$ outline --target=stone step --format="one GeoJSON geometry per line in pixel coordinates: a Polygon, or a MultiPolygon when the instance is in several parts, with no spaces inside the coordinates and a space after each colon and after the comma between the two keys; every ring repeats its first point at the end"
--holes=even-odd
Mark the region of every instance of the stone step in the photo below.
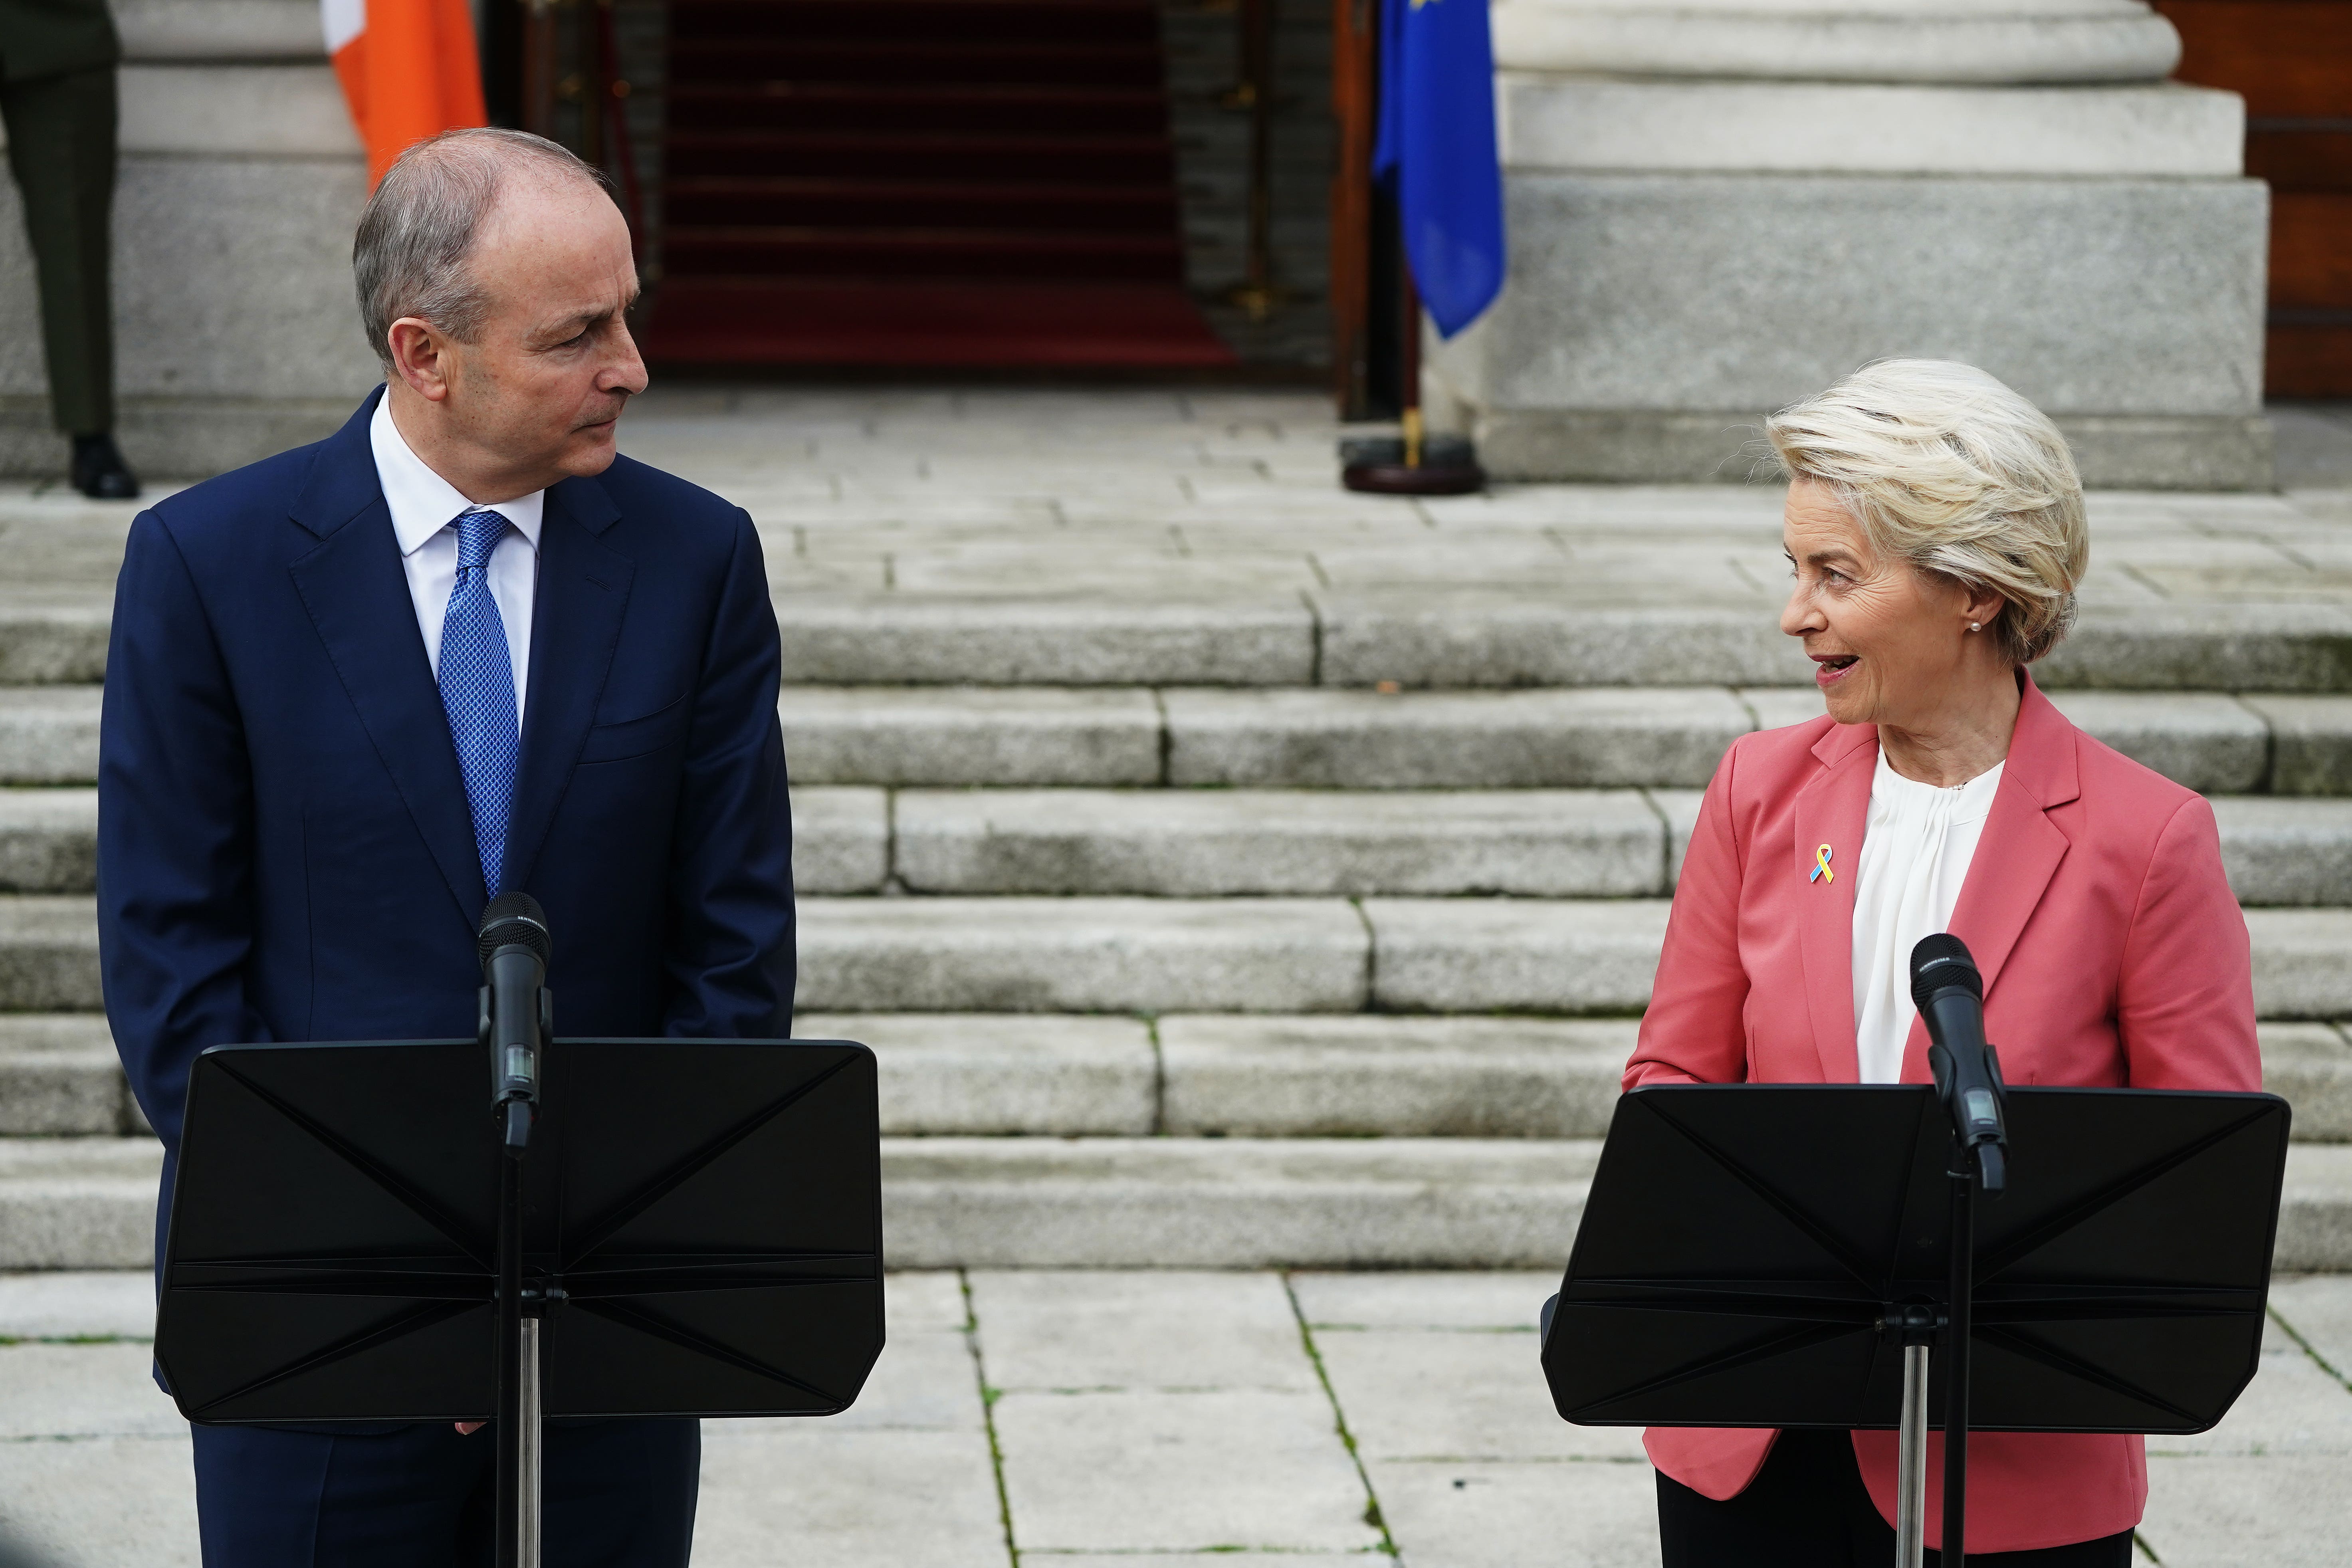
{"type": "MultiPolygon", "coordinates": [[[[90,787],[0,788],[0,892],[88,892],[96,886],[97,791],[90,787]]],[[[889,877],[889,802],[882,789],[818,787],[794,789],[791,794],[794,829],[794,879],[803,893],[866,893],[879,890],[889,877]]]]}
{"type": "MultiPolygon", "coordinates": [[[[803,1011],[1080,1013],[1130,1012],[1635,1014],[1646,1004],[1669,909],[1666,900],[1412,899],[807,898],[801,900],[798,1005],[803,1011]]],[[[0,896],[0,1011],[95,1011],[101,1005],[93,901],[66,895],[0,896]]],[[[2352,1017],[2352,909],[2249,909],[2257,1010],[2267,1019],[2352,1017]]]]}
{"type": "Polygon", "coordinates": [[[0,1136],[119,1135],[146,1131],[145,1120],[131,1099],[104,1016],[94,1014],[26,1014],[0,1016],[0,1136]]]}
{"type": "MultiPolygon", "coordinates": [[[[796,784],[926,786],[1193,785],[1370,789],[1701,786],[1737,736],[1818,716],[1822,700],[1811,688],[1601,687],[1514,691],[1411,691],[967,686],[926,688],[787,687],[780,703],[789,764],[796,784]]],[[[2058,705],[2091,733],[2188,787],[2221,794],[2352,795],[2352,696],[2231,696],[2217,692],[2074,691],[2057,693],[2058,705]]],[[[0,687],[0,784],[52,785],[92,783],[97,768],[99,689],[91,687],[0,687]]]]}
{"type": "MultiPolygon", "coordinates": [[[[1641,896],[1670,891],[1702,795],[1691,790],[1372,792],[1220,790],[949,790],[811,786],[793,790],[795,883],[803,894],[876,893],[888,887],[926,894],[1449,895],[1487,893],[1562,898],[1641,896]]],[[[2242,902],[2252,906],[2352,904],[2352,798],[2215,797],[2225,865],[2242,902]]],[[[93,789],[0,789],[0,892],[82,892],[95,887],[96,793],[93,789]]]]}
{"type": "MultiPolygon", "coordinates": [[[[1104,593],[1044,557],[1014,563],[1013,590],[970,592],[951,572],[925,591],[856,592],[831,580],[775,595],[786,672],[794,680],[841,684],[1291,685],[1512,688],[1642,683],[1768,685],[1803,679],[1808,667],[1779,629],[1770,595],[1716,605],[1605,584],[1526,587],[1415,582],[1360,588],[1269,587],[1242,578],[1187,586],[1169,581],[1170,562],[1150,562],[1144,580],[1113,582],[1104,593]],[[1065,595],[1038,589],[1069,576],[1065,595]]],[[[2236,605],[2091,604],[2043,670],[2053,686],[2333,692],[2352,685],[2343,649],[2352,637],[2352,606],[2319,600],[2236,605]]],[[[24,581],[0,594],[0,682],[95,681],[102,677],[111,601],[110,568],[105,583],[24,581]]],[[[1654,550],[1641,563],[1654,574],[1654,550]]]]}
{"type": "MultiPolygon", "coordinates": [[[[1232,1268],[1563,1268],[1600,1145],[1596,1140],[1358,1139],[1354,1140],[886,1138],[882,1151],[886,1258],[890,1268],[1008,1267],[1232,1268]]],[[[150,1262],[160,1146],[149,1139],[0,1139],[0,1270],[137,1268],[150,1262]]],[[[2297,1144],[2291,1151],[2274,1259],[2281,1271],[2352,1270],[2352,1146],[2297,1144]]]]}
{"type": "MultiPolygon", "coordinates": [[[[1602,1134],[1639,1027],[1634,1020],[1567,1020],[1484,1016],[1164,1015],[1154,1020],[1116,1015],[803,1014],[794,1023],[799,1037],[857,1039],[874,1047],[880,1061],[883,1131],[893,1135],[1562,1138],[1602,1134]]],[[[0,1135],[112,1135],[144,1131],[144,1121],[128,1096],[103,1019],[90,1014],[0,1016],[0,1135]]],[[[2352,1043],[2336,1024],[2265,1024],[2262,1027],[2265,1086],[2293,1103],[2298,1141],[2352,1142],[2352,1043]]]]}

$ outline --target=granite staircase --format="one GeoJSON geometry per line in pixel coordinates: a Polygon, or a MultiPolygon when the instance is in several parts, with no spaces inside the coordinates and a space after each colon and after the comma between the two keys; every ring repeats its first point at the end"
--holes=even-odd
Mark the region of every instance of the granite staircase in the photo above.
{"type": "MultiPolygon", "coordinates": [[[[882,1060],[888,1245],[898,1265],[1559,1266],[1643,1005],[1698,791],[1734,737],[1818,711],[1802,664],[1772,629],[1779,549],[1771,500],[1752,491],[1532,490],[1429,508],[1327,496],[1328,448],[1265,454],[1244,421],[1192,440],[1210,454],[1189,495],[1121,477],[1116,429],[1091,448],[1105,474],[992,495],[957,476],[999,460],[986,441],[909,461],[898,489],[810,477],[824,440],[770,415],[785,458],[719,476],[762,524],[783,632],[803,925],[797,1033],[866,1039],[882,1060]]],[[[2079,630],[2043,671],[2062,708],[2095,735],[2214,799],[2228,868],[2252,930],[2266,1078],[2296,1111],[2281,1267],[2352,1270],[2352,523],[2274,498],[2099,498],[2097,569],[2079,630]]],[[[106,580],[123,521],[58,501],[0,507],[0,1268],[135,1267],[146,1257],[156,1154],[124,1092],[100,1016],[91,906],[95,739],[106,580]]],[[[691,472],[711,432],[687,409],[639,434],[648,456],[691,472]]]]}

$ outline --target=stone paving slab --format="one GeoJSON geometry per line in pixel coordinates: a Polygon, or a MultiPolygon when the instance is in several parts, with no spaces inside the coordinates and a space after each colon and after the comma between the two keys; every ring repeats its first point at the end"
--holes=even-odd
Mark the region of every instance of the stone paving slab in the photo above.
{"type": "MultiPolygon", "coordinates": [[[[852,687],[787,685],[779,702],[789,765],[796,784],[976,786],[1193,784],[1366,789],[1704,786],[1727,746],[1745,732],[1819,718],[1821,698],[1812,687],[1588,687],[1517,691],[1016,686],[852,687]]],[[[2185,785],[2205,791],[2331,796],[2352,793],[2352,699],[2120,691],[2056,692],[2053,700],[2092,735],[2185,785]]],[[[86,785],[96,779],[97,687],[0,687],[0,785],[86,785]]]]}
{"type": "Polygon", "coordinates": [[[80,1436],[0,1444],[0,1526],[47,1556],[39,1568],[199,1568],[201,1554],[198,1543],[190,1443],[184,1428],[170,1436],[80,1436]]]}
{"type": "Polygon", "coordinates": [[[701,1493],[696,1518],[692,1561],[699,1568],[1007,1568],[994,1473],[984,1434],[918,1430],[835,1430],[833,1423],[715,1421],[704,1423],[701,1493]]]}
{"type": "Polygon", "coordinates": [[[1413,900],[1367,899],[1361,906],[1373,934],[1372,1003],[1383,1010],[1444,1013],[1523,1011],[1570,1014],[1638,1012],[1648,1003],[1670,904],[1661,900],[1569,901],[1509,899],[1413,900]]]}
{"type": "Polygon", "coordinates": [[[2249,695],[2242,700],[2270,725],[2273,737],[2272,789],[2280,794],[2337,795],[2352,794],[2352,695],[2305,696],[2249,695]]]}
{"type": "Polygon", "coordinates": [[[1005,1394],[993,1407],[1016,1542],[1026,1552],[1370,1553],[1381,1545],[1381,1530],[1368,1519],[1369,1498],[1355,1465],[1335,1436],[1331,1405],[1321,1392],[1222,1391],[1005,1394]]]}
{"type": "Polygon", "coordinates": [[[2255,713],[2231,697],[2215,693],[2183,692],[2167,695],[2158,705],[2139,693],[2093,691],[2053,692],[2052,702],[2074,723],[2126,756],[2186,786],[2204,792],[2242,792],[2257,788],[2264,782],[2269,765],[2267,724],[2255,713]]]}
{"type": "Polygon", "coordinates": [[[2254,909],[2244,911],[2252,941],[2254,993],[2258,1016],[2267,1019],[2352,1017],[2352,967],[2344,961],[2352,951],[2352,910],[2254,909]]]}
{"type": "MultiPolygon", "coordinates": [[[[1381,794],[1254,790],[1099,792],[1057,791],[903,791],[894,801],[896,874],[911,891],[940,893],[1139,893],[1170,896],[1505,892],[1540,896],[1627,896],[1664,891],[1664,826],[1639,792],[1503,791],[1381,794]]],[[[2352,818],[2347,818],[2345,851],[2352,861],[2352,818]]]]}
{"type": "Polygon", "coordinates": [[[94,783],[98,763],[100,694],[96,687],[50,686],[0,686],[0,783],[32,785],[94,783]]]}
{"type": "Polygon", "coordinates": [[[2330,1458],[2150,1458],[2149,1503],[2138,1534],[2162,1568],[2240,1568],[2259,1563],[2264,1568],[2339,1568],[2345,1559],[2341,1500],[2346,1461],[2330,1458]]]}
{"type": "Polygon", "coordinates": [[[0,1018],[0,1136],[116,1135],[144,1130],[130,1097],[104,1017],[93,1015],[21,1015],[0,1018]]]}
{"type": "Polygon", "coordinates": [[[1159,1270],[1141,1275],[1101,1270],[976,1270],[970,1276],[973,1314],[982,1324],[981,1342],[990,1386],[1009,1392],[1142,1391],[1162,1393],[1251,1390],[1315,1394],[1322,1388],[1313,1364],[1302,1352],[1301,1329],[1287,1291],[1275,1275],[1159,1270]]]}
{"type": "MultiPolygon", "coordinates": [[[[1666,900],[1369,899],[1360,902],[1309,899],[970,898],[879,899],[809,897],[801,901],[798,1005],[818,1011],[1354,1013],[1368,1006],[1406,1012],[1636,1013],[1647,1003],[1668,907],[1666,900]]],[[[0,1010],[94,1011],[100,1005],[94,908],[88,898],[0,896],[0,1010]]],[[[2266,1019],[2352,1017],[2352,909],[2248,909],[2258,1015],[2266,1019]]]]}
{"type": "Polygon", "coordinates": [[[162,1164],[162,1147],[152,1138],[76,1138],[0,1139],[0,1269],[110,1269],[152,1267],[155,1205],[162,1164]]]}
{"type": "Polygon", "coordinates": [[[1157,1020],[1164,1087],[1164,1131],[1179,1136],[1297,1137],[1336,1136],[1591,1137],[1605,1131],[1639,1026],[1633,1020],[1586,1021],[1383,1016],[1257,1018],[1171,1014],[1157,1020]]]}
{"type": "Polygon", "coordinates": [[[1226,597],[1188,600],[1139,593],[1113,599],[1087,598],[856,595],[829,591],[820,595],[779,594],[775,598],[786,680],[803,683],[1124,686],[1160,681],[1243,685],[1304,685],[1317,678],[1316,616],[1306,603],[1291,595],[1235,604],[1226,597]]]}
{"type": "Polygon", "coordinates": [[[2242,903],[2259,905],[2352,905],[2352,800],[2222,795],[2212,799],[2225,868],[2242,903]]]}
{"type": "Polygon", "coordinates": [[[798,1005],[814,1010],[1000,1011],[1034,1012],[1156,1011],[1184,1006],[1245,1012],[1354,1011],[1366,1002],[1369,940],[1355,910],[1340,900],[1264,900],[1243,902],[1129,899],[804,899],[800,910],[798,1005]]]}
{"type": "MultiPolygon", "coordinates": [[[[910,790],[812,785],[793,789],[795,886],[805,894],[877,893],[895,876],[908,891],[961,894],[1049,893],[1179,896],[1498,893],[1570,898],[1649,895],[1671,889],[1703,795],[1693,790],[1303,791],[1299,790],[910,790]]],[[[2251,905],[2352,905],[2352,799],[2227,795],[2212,796],[2227,871],[2242,902],[2251,905]]],[[[0,788],[0,892],[88,893],[95,881],[96,791],[85,788],[0,788]]]]}
{"type": "Polygon", "coordinates": [[[921,785],[1147,784],[1160,782],[1161,718],[1152,693],[1140,689],[952,688],[895,690],[793,686],[785,688],[780,705],[788,769],[799,783],[921,785]]]}
{"type": "Polygon", "coordinates": [[[985,1140],[944,1138],[890,1142],[886,1147],[885,1234],[893,1267],[1192,1268],[1551,1266],[1565,1259],[1598,1145],[1539,1141],[1151,1139],[985,1140]]]}
{"type": "Polygon", "coordinates": [[[149,1269],[0,1274],[0,1341],[110,1338],[152,1341],[155,1318],[153,1277],[149,1269]]]}
{"type": "Polygon", "coordinates": [[[1169,782],[1178,784],[1344,788],[1499,788],[1705,784],[1729,742],[1757,726],[1747,706],[1721,689],[1597,688],[1553,691],[1399,693],[1363,691],[1170,689],[1163,693],[1169,725],[1169,782]]]}
{"type": "Polygon", "coordinates": [[[889,875],[891,836],[888,796],[882,789],[795,787],[790,793],[793,830],[793,869],[795,889],[803,893],[840,894],[878,891],[889,875]]]}
{"type": "MultiPolygon", "coordinates": [[[[1635,1020],[1340,1015],[1162,1015],[1155,1021],[1108,1014],[803,1014],[794,1021],[798,1037],[857,1039],[875,1047],[879,1064],[882,1131],[893,1135],[1339,1137],[1599,1137],[1606,1132],[1639,1026],[1635,1020]]],[[[100,1017],[92,1014],[0,1016],[0,1126],[22,1134],[110,1136],[144,1131],[100,1017]]],[[[2282,1023],[2261,1026],[2265,1086],[2293,1102],[2295,1140],[2352,1142],[2352,1047],[2336,1024],[2282,1023]]]]}
{"type": "Polygon", "coordinates": [[[949,1014],[802,1014],[793,1021],[796,1038],[847,1038],[872,1046],[877,1058],[883,1131],[887,1134],[1150,1135],[1158,1128],[1159,1070],[1150,1026],[1139,1018],[1106,1016],[949,1014]]]}
{"type": "MultiPolygon", "coordinates": [[[[833,1421],[708,1422],[695,1560],[719,1568],[883,1563],[955,1568],[1008,1563],[1007,1542],[1058,1568],[1192,1568],[1255,1544],[1259,1553],[1365,1560],[1386,1543],[1365,1510],[1372,1503],[1404,1564],[1634,1567],[1656,1563],[1654,1481],[1635,1453],[1572,1458],[1561,1445],[1633,1442],[1630,1431],[1570,1428],[1549,1415],[1529,1320],[1556,1273],[1181,1273],[973,1274],[971,1335],[957,1275],[889,1275],[890,1342],[857,1408],[833,1421]],[[1003,1467],[1010,1518],[1000,1512],[991,1439],[1003,1467]],[[1120,1543],[1167,1538],[1181,1549],[1134,1551],[1120,1543]]],[[[195,1564],[185,1430],[147,1376],[146,1347],[137,1342],[0,1345],[0,1521],[35,1535],[70,1568],[195,1564]]],[[[2145,1542],[2164,1564],[2333,1563],[2341,1561],[2339,1509],[2352,1393],[2286,1332],[2271,1334],[2254,1381],[2214,1433],[2153,1442],[2145,1542]]],[[[2352,1320],[2352,1277],[2280,1279],[2273,1311],[2308,1343],[2352,1320]]],[[[106,1332],[121,1302],[144,1292],[143,1273],[82,1280],[89,1315],[52,1321],[71,1333],[106,1332]]],[[[49,1279],[0,1275],[0,1325],[26,1321],[26,1302],[63,1299],[49,1279]]]]}
{"type": "Polygon", "coordinates": [[[1439,1464],[1371,1461],[1367,1468],[1407,1568],[1654,1568],[1659,1560],[1654,1473],[1645,1462],[1439,1464]]]}
{"type": "Polygon", "coordinates": [[[0,787],[0,892],[47,892],[86,891],[95,886],[97,799],[94,788],[16,789],[0,787]]]}

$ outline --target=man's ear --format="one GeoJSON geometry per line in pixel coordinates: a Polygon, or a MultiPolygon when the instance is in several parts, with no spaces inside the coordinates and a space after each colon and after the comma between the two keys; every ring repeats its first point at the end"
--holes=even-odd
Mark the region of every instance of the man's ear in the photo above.
{"type": "Polygon", "coordinates": [[[452,368],[449,342],[444,333],[419,317],[404,317],[393,322],[387,330],[387,344],[391,354],[393,374],[426,400],[439,402],[449,396],[452,368]]]}

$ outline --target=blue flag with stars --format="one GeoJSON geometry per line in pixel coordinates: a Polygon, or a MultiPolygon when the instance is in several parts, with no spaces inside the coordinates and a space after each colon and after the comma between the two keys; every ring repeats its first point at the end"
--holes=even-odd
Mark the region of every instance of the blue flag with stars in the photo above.
{"type": "Polygon", "coordinates": [[[1425,308],[1443,335],[1450,338],[1477,317],[1500,291],[1506,272],[1501,179],[1496,133],[1493,58],[1486,0],[1382,0],[1378,129],[1372,162],[1375,177],[1394,182],[1407,259],[1425,308]]]}

